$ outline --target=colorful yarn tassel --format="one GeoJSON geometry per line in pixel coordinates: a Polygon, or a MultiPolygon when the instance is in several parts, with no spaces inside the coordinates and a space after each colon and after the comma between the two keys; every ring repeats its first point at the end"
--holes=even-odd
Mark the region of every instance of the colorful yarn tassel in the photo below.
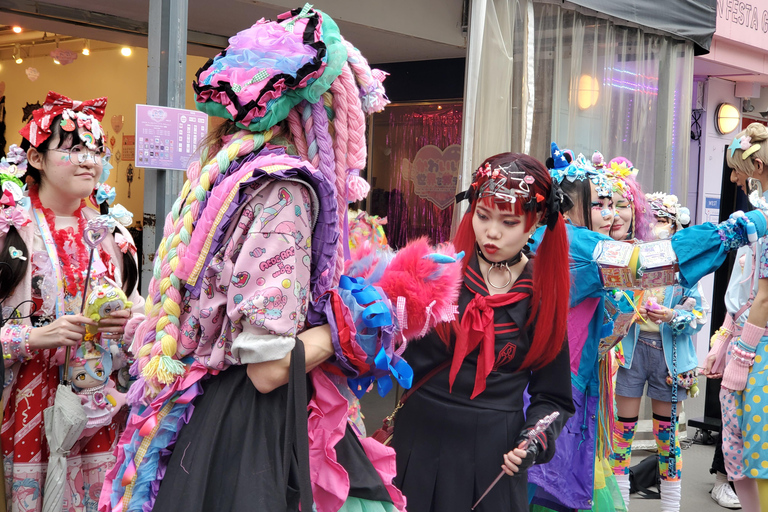
{"type": "Polygon", "coordinates": [[[598,418],[597,445],[597,456],[604,459],[610,459],[613,452],[612,442],[614,429],[614,394],[612,382],[612,375],[611,360],[609,356],[601,358],[599,365],[599,376],[600,398],[598,418]]]}

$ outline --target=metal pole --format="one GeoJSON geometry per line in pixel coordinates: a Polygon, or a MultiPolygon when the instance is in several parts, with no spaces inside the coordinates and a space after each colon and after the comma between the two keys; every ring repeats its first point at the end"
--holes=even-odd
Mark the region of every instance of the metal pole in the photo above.
{"type": "MultiPolygon", "coordinates": [[[[180,108],[185,108],[186,79],[188,0],[150,0],[149,11],[148,46],[147,104],[180,108]]],[[[143,241],[143,254],[141,271],[142,293],[146,294],[152,274],[155,254],[162,237],[162,228],[165,217],[170,210],[174,200],[183,183],[183,173],[179,171],[170,171],[162,169],[145,169],[144,192],[143,241]]]]}

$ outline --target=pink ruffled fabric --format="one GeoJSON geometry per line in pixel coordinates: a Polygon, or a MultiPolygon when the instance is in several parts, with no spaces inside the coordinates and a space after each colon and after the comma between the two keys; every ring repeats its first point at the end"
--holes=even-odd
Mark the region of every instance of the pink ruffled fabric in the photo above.
{"type": "MultiPolygon", "coordinates": [[[[199,84],[216,88],[224,83],[237,87],[234,91],[237,96],[239,105],[246,105],[253,101],[257,102],[241,122],[248,125],[254,118],[263,117],[266,113],[269,103],[283,95],[290,88],[303,88],[323,74],[326,66],[325,61],[321,62],[318,69],[301,77],[299,82],[289,87],[282,78],[271,85],[272,90],[262,94],[266,85],[277,75],[288,75],[296,77],[297,71],[317,58],[317,50],[309,45],[304,44],[303,35],[308,23],[308,19],[302,18],[294,21],[295,25],[291,31],[287,30],[284,25],[262,19],[251,27],[230,38],[226,54],[217,56],[214,63],[199,75],[199,84]],[[260,72],[259,81],[249,83],[260,72]]],[[[197,103],[212,101],[223,105],[233,117],[237,114],[237,107],[232,101],[228,94],[221,90],[212,89],[200,91],[197,96],[197,103]]],[[[314,41],[321,41],[322,16],[317,13],[320,20],[314,30],[314,41]]]]}
{"type": "Polygon", "coordinates": [[[322,370],[314,369],[310,374],[314,390],[314,394],[308,405],[309,413],[308,422],[310,468],[313,496],[318,512],[337,512],[346,500],[349,493],[350,485],[349,477],[346,471],[337,460],[335,446],[343,437],[346,429],[348,402],[341,395],[331,380],[322,370]]]}
{"type": "Polygon", "coordinates": [[[141,429],[150,418],[154,418],[170,397],[177,392],[186,390],[198,382],[208,373],[208,369],[199,363],[195,362],[183,379],[177,380],[175,384],[166,388],[161,394],[157,396],[149,406],[144,410],[142,415],[132,413],[129,417],[126,427],[115,447],[114,454],[116,458],[115,464],[106,475],[98,505],[98,511],[111,511],[111,497],[114,479],[123,477],[121,470],[125,460],[125,452],[122,447],[132,442],[135,433],[141,429]]]}
{"type": "MultiPolygon", "coordinates": [[[[308,427],[309,433],[310,470],[313,495],[318,512],[335,512],[340,509],[348,497],[350,485],[347,472],[337,461],[335,446],[343,437],[346,430],[348,403],[325,372],[317,368],[309,373],[314,389],[314,394],[308,405],[309,411],[308,427]]],[[[395,506],[401,511],[405,511],[406,503],[405,497],[392,483],[396,473],[396,459],[394,450],[370,438],[359,439],[367,455],[383,482],[395,506]]]]}
{"type": "Polygon", "coordinates": [[[401,492],[393,483],[396,473],[396,455],[394,449],[384,445],[370,437],[359,439],[367,455],[383,482],[396,508],[403,512],[406,510],[406,498],[401,492]]]}

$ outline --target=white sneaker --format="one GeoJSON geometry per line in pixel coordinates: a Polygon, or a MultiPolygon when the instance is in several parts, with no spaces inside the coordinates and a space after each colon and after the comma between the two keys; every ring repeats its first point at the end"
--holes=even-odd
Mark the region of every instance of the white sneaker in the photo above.
{"type": "Polygon", "coordinates": [[[739,499],[728,483],[715,485],[715,486],[711,492],[712,499],[718,503],[722,507],[730,509],[742,509],[739,499]]]}

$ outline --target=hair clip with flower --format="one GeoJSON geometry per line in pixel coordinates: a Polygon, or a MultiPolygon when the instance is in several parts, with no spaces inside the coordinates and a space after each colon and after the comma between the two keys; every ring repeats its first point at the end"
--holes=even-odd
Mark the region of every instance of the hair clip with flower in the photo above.
{"type": "Polygon", "coordinates": [[[745,160],[761,148],[761,145],[757,143],[752,143],[750,136],[744,135],[740,137],[735,137],[729,147],[731,157],[733,157],[736,150],[739,149],[743,151],[741,156],[743,161],[745,160]]]}
{"type": "Polygon", "coordinates": [[[6,156],[0,159],[0,173],[7,174],[16,178],[20,179],[27,173],[27,161],[26,152],[21,148],[15,144],[12,143],[6,156]]]}

